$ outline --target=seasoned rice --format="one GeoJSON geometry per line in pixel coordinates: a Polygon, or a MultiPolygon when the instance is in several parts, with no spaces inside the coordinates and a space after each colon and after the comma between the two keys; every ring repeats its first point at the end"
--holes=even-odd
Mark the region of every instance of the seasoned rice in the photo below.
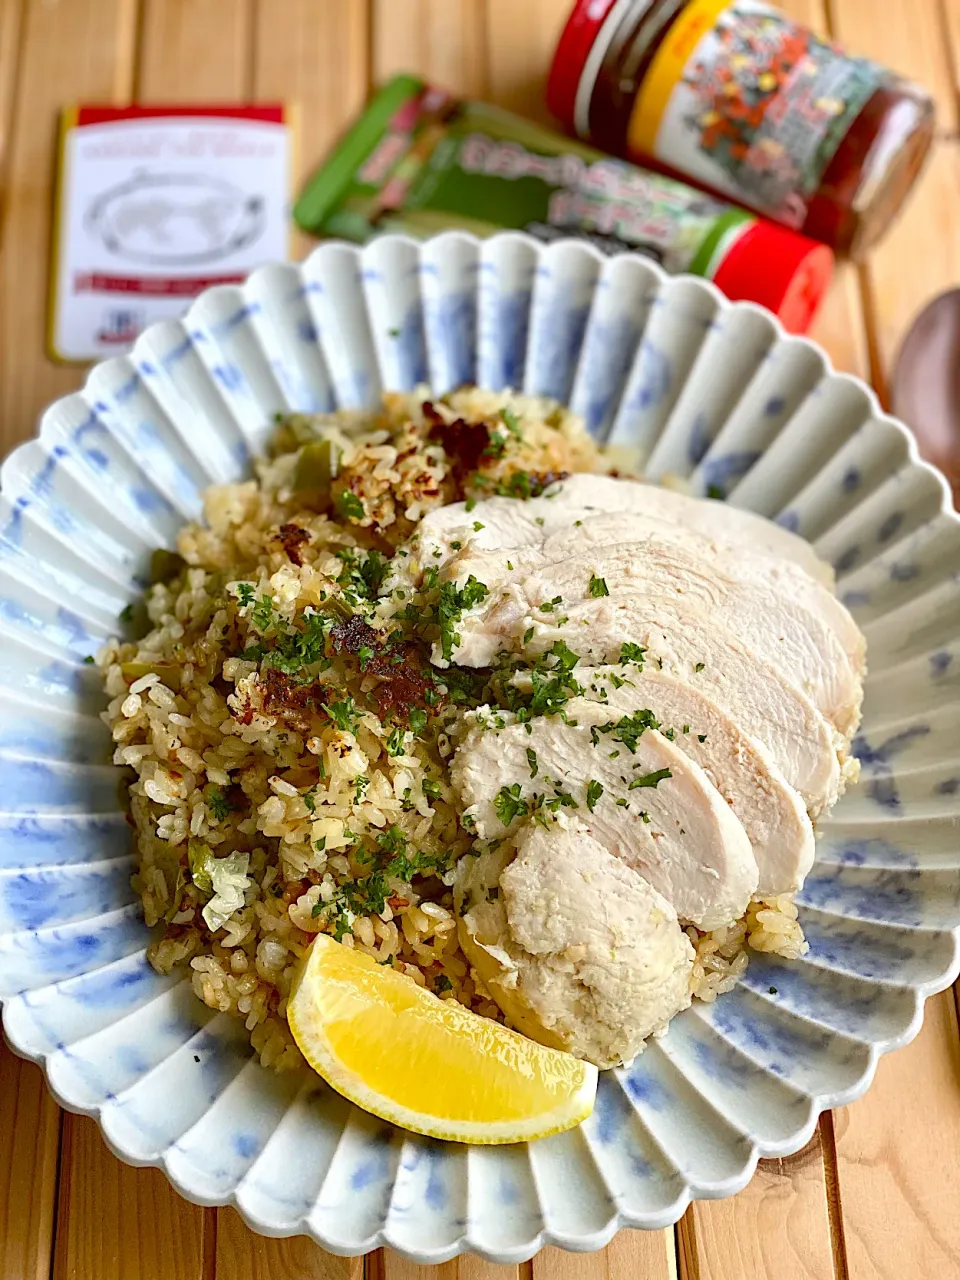
{"type": "MultiPolygon", "coordinates": [[[[438,616],[437,590],[424,590],[390,618],[388,642],[369,642],[385,625],[375,597],[390,557],[432,507],[494,492],[534,492],[562,474],[611,468],[573,415],[552,402],[467,388],[431,403],[424,395],[386,395],[380,412],[288,417],[279,424],[272,456],[257,463],[255,479],[207,490],[203,524],[189,524],[178,538],[178,556],[157,554],[158,581],[147,591],[142,639],[109,642],[97,657],[110,701],[104,716],[116,744],[114,761],[130,770],[130,806],[140,854],[135,883],[149,925],[158,931],[148,956],[159,972],[189,971],[196,995],[212,1008],[243,1018],[263,1065],[286,1070],[301,1062],[284,1017],[297,963],[318,931],[329,932],[438,994],[500,1021],[503,1017],[466,961],[458,944],[452,892],[454,868],[475,841],[460,821],[446,770],[465,699],[482,693],[462,687],[456,673],[429,672],[424,663],[424,621],[438,616]]],[[[748,963],[748,948],[794,958],[807,949],[790,895],[752,903],[743,920],[709,934],[687,929],[695,947],[692,992],[706,1001],[731,988],[748,963]]]]}

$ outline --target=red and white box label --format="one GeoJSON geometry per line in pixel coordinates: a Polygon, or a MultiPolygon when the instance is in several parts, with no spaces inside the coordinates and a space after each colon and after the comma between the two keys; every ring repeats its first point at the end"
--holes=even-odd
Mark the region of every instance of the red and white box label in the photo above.
{"type": "Polygon", "coordinates": [[[196,295],[211,285],[239,283],[259,264],[288,259],[291,233],[289,216],[293,163],[289,109],[279,104],[230,107],[77,107],[65,115],[62,130],[49,346],[56,359],[81,361],[127,351],[148,324],[181,316],[196,295]]]}

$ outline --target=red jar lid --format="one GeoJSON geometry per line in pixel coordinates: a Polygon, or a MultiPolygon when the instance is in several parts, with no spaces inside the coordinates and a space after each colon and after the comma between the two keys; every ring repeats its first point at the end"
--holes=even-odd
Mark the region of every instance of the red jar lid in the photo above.
{"type": "Polygon", "coordinates": [[[796,232],[768,222],[758,221],[732,244],[711,279],[729,299],[751,301],[767,308],[775,314],[789,333],[806,334],[830,282],[834,258],[831,249],[796,232]]]}
{"type": "MultiPolygon", "coordinates": [[[[547,102],[550,111],[570,129],[575,126],[575,108],[578,89],[587,59],[601,28],[618,0],[578,0],[561,34],[553,60],[547,86],[547,102]]],[[[621,0],[618,7],[624,7],[621,0]]]]}

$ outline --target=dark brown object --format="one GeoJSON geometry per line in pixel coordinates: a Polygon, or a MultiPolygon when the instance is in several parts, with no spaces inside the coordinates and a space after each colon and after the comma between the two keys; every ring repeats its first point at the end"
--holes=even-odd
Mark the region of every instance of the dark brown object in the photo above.
{"type": "Polygon", "coordinates": [[[943,471],[952,487],[955,506],[960,506],[960,289],[954,289],[937,296],[914,320],[900,348],[891,381],[891,410],[914,431],[922,457],[943,471]]]}
{"type": "Polygon", "coordinates": [[[310,542],[311,536],[307,530],[293,523],[285,523],[280,526],[278,532],[278,539],[291,562],[298,566],[302,566],[303,562],[301,548],[310,542]]]}
{"type": "Polygon", "coordinates": [[[372,651],[362,668],[363,672],[381,679],[374,696],[380,717],[395,715],[407,718],[412,707],[422,707],[430,713],[443,703],[439,696],[431,709],[425,699],[433,684],[433,677],[423,669],[421,656],[416,645],[410,642],[384,642],[383,637],[357,614],[335,625],[330,632],[331,645],[336,652],[358,656],[362,647],[372,651]]]}
{"type": "Polygon", "coordinates": [[[480,465],[490,444],[490,433],[491,425],[485,422],[469,423],[460,417],[448,423],[429,400],[422,405],[423,415],[430,424],[429,439],[441,444],[448,456],[451,468],[451,474],[457,489],[458,496],[462,496],[465,481],[480,465]]]}

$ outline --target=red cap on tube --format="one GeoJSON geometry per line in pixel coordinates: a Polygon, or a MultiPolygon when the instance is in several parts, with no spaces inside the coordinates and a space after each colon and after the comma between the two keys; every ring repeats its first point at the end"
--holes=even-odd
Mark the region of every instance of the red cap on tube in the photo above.
{"type": "Polygon", "coordinates": [[[834,257],[831,249],[796,232],[765,221],[758,221],[735,240],[712,276],[714,283],[729,299],[751,301],[767,308],[775,314],[789,333],[804,334],[809,327],[831,279],[834,257]]]}

